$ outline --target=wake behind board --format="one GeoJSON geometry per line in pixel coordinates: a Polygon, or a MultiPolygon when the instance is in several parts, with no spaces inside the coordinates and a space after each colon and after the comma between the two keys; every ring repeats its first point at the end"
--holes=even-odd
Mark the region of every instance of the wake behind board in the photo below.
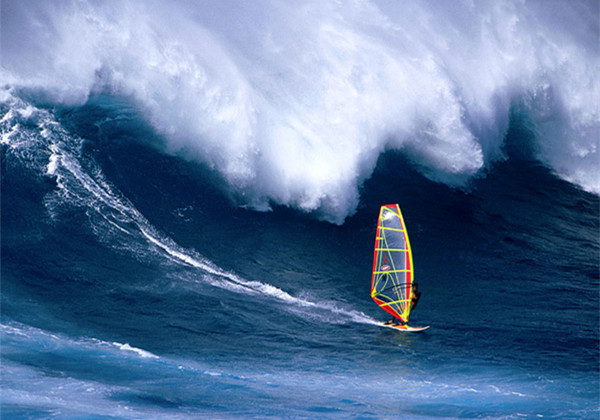
{"type": "Polygon", "coordinates": [[[384,323],[380,323],[382,324],[377,324],[380,326],[393,329],[398,331],[405,332],[421,332],[426,330],[431,327],[430,326],[418,327],[413,327],[406,325],[387,325],[384,323]]]}

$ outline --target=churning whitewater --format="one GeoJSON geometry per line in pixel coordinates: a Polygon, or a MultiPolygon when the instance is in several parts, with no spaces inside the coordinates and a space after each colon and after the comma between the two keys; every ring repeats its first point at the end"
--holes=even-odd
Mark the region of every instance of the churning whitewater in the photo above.
{"type": "Polygon", "coordinates": [[[596,1],[283,1],[29,1],[1,1],[0,142],[2,160],[0,410],[2,418],[510,418],[598,418],[599,294],[600,93],[599,6],[596,1]],[[432,327],[414,336],[378,326],[389,317],[370,298],[373,243],[380,205],[399,202],[411,243],[414,274],[423,298],[410,316],[413,324],[432,327]]]}
{"type": "Polygon", "coordinates": [[[489,163],[505,157],[502,148],[512,108],[529,116],[541,139],[535,145],[537,157],[561,177],[598,194],[600,188],[598,163],[599,82],[597,2],[533,1],[486,3],[425,1],[416,3],[376,2],[260,2],[251,4],[212,2],[96,2],[74,1],[60,3],[7,1],[3,3],[2,76],[6,85],[17,86],[51,103],[82,105],[92,94],[105,93],[127,98],[162,138],[165,152],[209,165],[223,177],[238,202],[261,210],[276,204],[297,207],[339,224],[356,210],[359,200],[358,188],[372,173],[379,155],[387,150],[403,150],[429,178],[456,186],[465,185],[472,176],[481,173],[489,163]]]}

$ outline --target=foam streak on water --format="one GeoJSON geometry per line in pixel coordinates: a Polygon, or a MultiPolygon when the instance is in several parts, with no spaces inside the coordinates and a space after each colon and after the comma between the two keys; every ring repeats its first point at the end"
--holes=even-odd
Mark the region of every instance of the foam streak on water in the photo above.
{"type": "MultiPolygon", "coordinates": [[[[342,309],[334,302],[315,302],[293,296],[277,287],[255,280],[244,280],[235,274],[222,270],[213,263],[192,250],[185,250],[168,237],[158,232],[129,200],[119,194],[105,179],[101,171],[93,162],[84,160],[80,153],[81,139],[72,136],[57,123],[47,111],[35,109],[26,113],[21,111],[21,118],[4,118],[6,134],[4,143],[13,149],[17,147],[28,156],[27,160],[49,159],[43,175],[54,178],[58,188],[46,197],[46,206],[50,214],[56,217],[64,207],[72,206],[85,208],[93,230],[100,239],[113,248],[125,250],[135,254],[138,258],[152,252],[153,247],[144,246],[142,239],[153,246],[170,261],[199,269],[203,275],[194,278],[200,278],[212,285],[238,293],[259,295],[302,307],[315,307],[335,316],[337,322],[349,321],[374,324],[374,320],[362,313],[351,309],[342,309]],[[13,138],[9,133],[16,132],[19,122],[35,122],[28,141],[20,141],[23,137],[23,132],[13,138]],[[46,143],[40,143],[38,139],[44,139],[46,143]]],[[[21,100],[14,100],[13,107],[17,110],[26,106],[21,100]]],[[[326,316],[321,319],[328,320],[332,317],[326,316]]]]}

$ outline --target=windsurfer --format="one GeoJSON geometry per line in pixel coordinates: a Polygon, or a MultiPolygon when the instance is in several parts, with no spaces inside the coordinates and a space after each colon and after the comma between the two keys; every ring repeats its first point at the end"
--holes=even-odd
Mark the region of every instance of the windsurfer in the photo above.
{"type": "Polygon", "coordinates": [[[411,311],[415,308],[420,298],[421,294],[421,293],[418,289],[418,282],[417,284],[416,282],[412,284],[411,301],[411,311]]]}
{"type": "MultiPolygon", "coordinates": [[[[421,293],[418,289],[418,283],[413,283],[412,287],[411,296],[411,311],[415,308],[419,300],[420,299],[421,293]]],[[[395,317],[392,318],[392,319],[384,323],[384,325],[405,325],[408,323],[407,322],[395,317]]]]}

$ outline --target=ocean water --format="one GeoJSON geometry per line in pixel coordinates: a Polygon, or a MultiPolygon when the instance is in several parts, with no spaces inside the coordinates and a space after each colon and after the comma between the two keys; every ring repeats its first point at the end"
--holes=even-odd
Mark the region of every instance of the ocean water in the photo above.
{"type": "Polygon", "coordinates": [[[1,199],[1,418],[418,418],[599,418],[599,348],[600,238],[598,2],[583,2],[331,2],[85,2],[2,1],[2,65],[0,69],[1,199]],[[369,298],[373,247],[379,205],[399,202],[411,241],[422,298],[411,317],[412,326],[432,325],[426,332],[410,335],[377,326],[389,317],[369,298]]]}

